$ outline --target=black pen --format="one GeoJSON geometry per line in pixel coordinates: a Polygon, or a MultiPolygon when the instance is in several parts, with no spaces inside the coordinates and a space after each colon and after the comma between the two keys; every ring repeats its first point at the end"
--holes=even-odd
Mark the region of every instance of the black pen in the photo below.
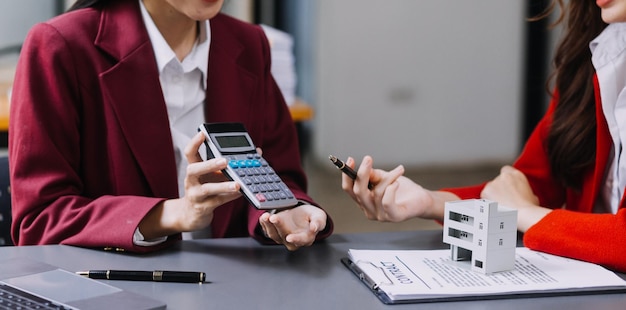
{"type": "MultiPolygon", "coordinates": [[[[329,158],[332,163],[340,170],[352,179],[356,181],[357,175],[357,174],[353,169],[348,166],[342,161],[336,157],[330,154],[329,158]]],[[[372,184],[368,182],[368,189],[372,189],[373,185],[372,184]]]]}
{"type": "Polygon", "coordinates": [[[194,283],[198,283],[205,282],[206,276],[204,272],[174,271],[145,271],[123,270],[90,270],[88,271],[83,271],[75,272],[79,275],[85,276],[92,279],[117,280],[142,281],[171,282],[194,283]]]}

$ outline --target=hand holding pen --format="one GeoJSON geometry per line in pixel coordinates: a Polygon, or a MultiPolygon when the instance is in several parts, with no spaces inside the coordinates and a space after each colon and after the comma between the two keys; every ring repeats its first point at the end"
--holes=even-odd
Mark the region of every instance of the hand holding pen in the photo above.
{"type": "MultiPolygon", "coordinates": [[[[330,154],[329,158],[332,163],[340,170],[348,176],[353,180],[356,180],[357,176],[357,174],[353,169],[348,166],[342,161],[340,160],[336,157],[330,154]]],[[[368,182],[368,189],[372,190],[373,186],[372,184],[368,182]]]]}
{"type": "Polygon", "coordinates": [[[342,189],[357,203],[368,219],[383,222],[399,222],[416,217],[439,219],[438,207],[432,207],[436,202],[432,193],[404,176],[404,166],[400,165],[389,171],[373,168],[373,159],[369,156],[365,156],[359,169],[368,170],[358,177],[367,178],[369,190],[362,190],[362,184],[357,185],[348,181],[348,178],[355,180],[358,173],[332,155],[328,157],[335,166],[349,177],[342,178],[342,189]]]}

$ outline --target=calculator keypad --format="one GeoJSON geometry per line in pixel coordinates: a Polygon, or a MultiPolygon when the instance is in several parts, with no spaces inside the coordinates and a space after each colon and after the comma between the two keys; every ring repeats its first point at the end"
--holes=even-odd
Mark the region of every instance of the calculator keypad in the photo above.
{"type": "Polygon", "coordinates": [[[228,160],[229,167],[241,181],[249,190],[256,199],[261,207],[269,208],[274,207],[278,208],[293,205],[295,205],[297,201],[290,189],[284,184],[280,178],[261,155],[256,154],[249,154],[231,155],[225,156],[228,160]]]}

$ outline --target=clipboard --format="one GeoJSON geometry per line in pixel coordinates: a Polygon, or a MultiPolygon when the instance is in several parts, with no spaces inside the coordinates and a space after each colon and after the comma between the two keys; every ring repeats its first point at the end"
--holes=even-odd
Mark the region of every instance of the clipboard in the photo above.
{"type": "MultiPolygon", "coordinates": [[[[391,300],[385,292],[381,290],[379,284],[374,281],[374,280],[361,270],[357,264],[347,257],[340,258],[344,266],[348,268],[379,300],[385,304],[408,303],[412,302],[398,302],[391,300]]],[[[418,301],[413,302],[417,303],[418,301]]]]}
{"type": "MultiPolygon", "coordinates": [[[[385,288],[389,288],[393,283],[383,270],[377,270],[376,266],[366,261],[354,261],[349,257],[343,257],[340,262],[349,270],[384,304],[390,305],[395,304],[430,303],[436,302],[481,300],[504,299],[527,298],[580,295],[609,294],[626,293],[626,281],[621,285],[594,286],[586,287],[567,287],[545,290],[533,290],[513,292],[504,292],[500,291],[472,293],[452,294],[415,294],[406,298],[399,298],[389,294],[385,288]]],[[[399,253],[403,251],[395,251],[399,253]]]]}

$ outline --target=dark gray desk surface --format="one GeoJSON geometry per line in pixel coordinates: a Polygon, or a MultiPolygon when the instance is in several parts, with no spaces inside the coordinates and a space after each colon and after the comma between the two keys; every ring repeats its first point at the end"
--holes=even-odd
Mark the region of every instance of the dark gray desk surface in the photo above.
{"type": "Polygon", "coordinates": [[[185,241],[165,251],[143,255],[107,252],[60,245],[42,246],[0,247],[0,258],[27,257],[40,260],[70,271],[98,269],[177,270],[204,271],[211,283],[197,284],[117,281],[106,281],[112,285],[167,302],[168,309],[401,309],[409,308],[430,309],[569,309],[621,309],[626,308],[626,294],[587,295],[456,302],[404,305],[384,305],[351,273],[339,262],[348,249],[433,249],[444,248],[441,231],[414,231],[408,232],[374,233],[335,235],[324,242],[291,253],[281,246],[264,246],[249,238],[215,239],[185,241]]]}

